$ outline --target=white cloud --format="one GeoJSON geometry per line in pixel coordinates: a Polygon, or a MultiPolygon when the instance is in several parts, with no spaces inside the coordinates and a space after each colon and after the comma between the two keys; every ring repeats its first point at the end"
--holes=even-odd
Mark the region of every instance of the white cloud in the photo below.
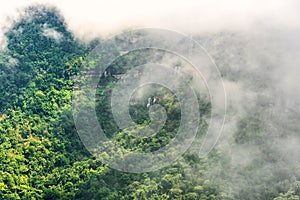
{"type": "MultiPolygon", "coordinates": [[[[55,5],[61,10],[68,23],[70,29],[74,31],[79,37],[85,37],[104,36],[118,32],[124,28],[141,27],[147,26],[174,29],[183,32],[188,33],[226,30],[229,29],[247,29],[255,25],[274,26],[284,28],[291,28],[298,27],[299,23],[299,4],[296,0],[276,1],[267,0],[263,1],[255,0],[246,0],[242,1],[234,0],[212,0],[208,1],[200,0],[192,0],[188,1],[178,0],[166,0],[162,1],[154,0],[150,1],[142,0],[132,0],[124,1],[112,0],[108,1],[100,0],[72,1],[64,0],[45,0],[43,2],[55,5]]],[[[1,24],[3,24],[6,16],[12,16],[16,15],[16,9],[21,8],[36,2],[41,3],[40,1],[32,0],[25,1],[21,0],[11,0],[1,4],[0,11],[1,24]]]]}
{"type": "Polygon", "coordinates": [[[62,34],[52,28],[45,27],[43,31],[43,35],[47,37],[48,37],[55,39],[58,43],[60,40],[63,36],[62,34]]]}

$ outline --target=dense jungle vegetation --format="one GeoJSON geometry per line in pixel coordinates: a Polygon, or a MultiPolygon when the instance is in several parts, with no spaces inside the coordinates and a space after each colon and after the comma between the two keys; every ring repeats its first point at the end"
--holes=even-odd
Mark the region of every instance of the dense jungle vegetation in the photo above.
{"type": "MultiPolygon", "coordinates": [[[[228,165],[225,155],[215,150],[206,158],[200,160],[195,153],[188,151],[177,161],[173,165],[154,172],[135,174],[122,172],[112,169],[89,153],[82,144],[76,131],[72,115],[72,105],[71,101],[74,85],[72,77],[77,74],[88,53],[97,45],[101,45],[101,38],[87,44],[80,41],[69,31],[63,17],[56,8],[44,6],[33,6],[27,8],[21,16],[5,33],[7,40],[7,48],[0,53],[0,199],[8,200],[21,199],[80,199],[84,200],[100,199],[104,200],[123,199],[172,199],[193,200],[200,199],[204,200],[215,199],[299,199],[300,185],[297,181],[289,184],[289,180],[278,180],[278,184],[271,188],[262,187],[243,189],[241,193],[233,193],[225,191],[228,165]],[[210,175],[210,168],[220,168],[218,175],[224,177],[223,182],[212,179],[210,175]]],[[[155,150],[166,144],[174,135],[180,119],[180,112],[176,98],[168,91],[158,88],[156,95],[159,99],[161,105],[165,106],[169,117],[162,132],[154,138],[142,140],[132,140],[129,135],[131,130],[119,130],[117,126],[113,121],[110,111],[109,102],[111,91],[118,79],[112,76],[108,76],[98,86],[99,99],[97,109],[99,120],[108,137],[114,137],[117,144],[134,151],[142,151],[147,152],[155,150]]],[[[139,124],[147,124],[149,120],[144,104],[136,104],[131,107],[132,118],[139,124]]],[[[201,127],[205,132],[206,126],[205,116],[210,114],[210,103],[200,101],[200,109],[204,116],[201,127]]],[[[245,133],[241,132],[237,137],[237,142],[244,143],[252,136],[246,133],[254,131],[241,122],[245,133]]],[[[111,65],[111,71],[122,70],[122,61],[117,61],[111,65]]],[[[252,175],[244,173],[245,178],[252,175]]]]}

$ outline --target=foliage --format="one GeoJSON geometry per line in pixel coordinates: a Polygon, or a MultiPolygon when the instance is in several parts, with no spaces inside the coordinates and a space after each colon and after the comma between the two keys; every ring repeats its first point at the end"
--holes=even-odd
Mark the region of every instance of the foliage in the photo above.
{"type": "MultiPolygon", "coordinates": [[[[7,41],[7,50],[0,53],[0,199],[105,199],[109,200],[116,199],[180,199],[184,200],[209,199],[232,199],[221,192],[222,185],[206,178],[207,173],[213,166],[224,165],[219,152],[213,152],[208,159],[199,159],[193,152],[189,151],[179,160],[171,166],[151,173],[133,174],[124,173],[110,168],[104,163],[96,159],[86,151],[77,134],[71,114],[71,97],[74,89],[72,77],[76,75],[88,53],[99,41],[94,41],[89,44],[84,44],[77,41],[68,29],[64,20],[56,8],[45,6],[34,6],[26,8],[21,16],[6,33],[7,41]]],[[[149,152],[160,148],[168,143],[176,133],[180,119],[180,109],[176,97],[169,92],[159,88],[155,91],[161,105],[166,107],[168,118],[164,127],[156,137],[138,140],[131,136],[138,132],[139,126],[129,130],[119,130],[111,116],[109,100],[111,91],[117,81],[115,77],[110,76],[100,82],[97,92],[98,96],[97,109],[98,117],[108,137],[113,138],[118,145],[133,151],[149,152]]],[[[130,111],[134,121],[139,125],[149,124],[150,120],[145,104],[147,99],[142,103],[131,104],[130,111]]],[[[260,127],[258,121],[253,118],[251,123],[258,124],[256,128],[250,129],[244,121],[239,126],[243,127],[243,131],[237,135],[237,142],[245,143],[253,138],[260,127]]],[[[130,54],[125,60],[120,59],[111,65],[110,74],[121,74],[128,70],[126,66],[134,60],[134,55],[130,54]]],[[[278,193],[270,195],[276,199],[298,199],[299,187],[295,186],[296,194],[286,191],[275,198],[278,193]]],[[[200,106],[203,116],[210,114],[210,104],[203,101],[200,106]]],[[[206,130],[207,126],[206,119],[202,118],[200,134],[206,130]]],[[[147,55],[141,55],[141,60],[136,60],[137,64],[142,64],[147,55]]]]}

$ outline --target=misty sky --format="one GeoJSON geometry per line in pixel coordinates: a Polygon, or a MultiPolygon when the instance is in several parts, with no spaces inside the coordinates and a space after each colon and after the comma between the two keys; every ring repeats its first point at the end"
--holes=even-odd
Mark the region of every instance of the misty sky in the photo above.
{"type": "Polygon", "coordinates": [[[42,1],[32,0],[12,0],[8,1],[2,1],[0,8],[0,22],[2,26],[6,24],[6,16],[12,17],[17,15],[16,10],[32,4],[38,2],[48,3],[57,6],[62,12],[67,21],[69,28],[79,36],[89,38],[101,35],[104,36],[117,33],[123,29],[137,27],[155,27],[171,29],[186,33],[193,33],[237,29],[251,29],[252,25],[270,26],[274,26],[278,28],[289,29],[297,28],[299,26],[300,10],[299,0],[262,0],[246,0],[242,1],[234,0],[211,0],[207,1],[201,0],[180,1],[176,0],[166,0],[162,1],[156,0],[147,1],[135,0],[120,1],[114,0],[107,1],[99,0],[72,1],[64,0],[46,0],[42,1]]]}

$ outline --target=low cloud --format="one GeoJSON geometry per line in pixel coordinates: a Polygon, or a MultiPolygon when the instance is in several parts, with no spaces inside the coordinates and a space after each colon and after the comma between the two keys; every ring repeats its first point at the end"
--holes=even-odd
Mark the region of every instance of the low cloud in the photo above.
{"type": "MultiPolygon", "coordinates": [[[[276,170],[284,170],[287,166],[291,169],[299,166],[300,162],[299,154],[300,108],[299,80],[300,50],[299,34],[300,30],[300,3],[295,0],[278,1],[264,0],[266,1],[252,0],[238,1],[234,0],[220,1],[222,0],[202,1],[193,0],[189,1],[156,0],[148,1],[129,0],[125,1],[75,1],[47,0],[43,2],[57,6],[66,20],[68,27],[78,38],[89,40],[96,37],[107,37],[127,29],[139,27],[157,27],[176,30],[184,33],[193,35],[194,39],[200,42],[216,62],[224,79],[228,100],[228,113],[224,131],[217,148],[224,152],[227,152],[232,169],[228,170],[228,180],[233,188],[244,189],[243,178],[239,173],[252,174],[251,180],[253,184],[259,184],[261,173],[267,176],[269,172],[276,174],[276,170]],[[259,133],[265,142],[265,148],[254,142],[246,144],[235,144],[235,134],[241,131],[239,125],[240,121],[260,126],[259,133]],[[259,159],[263,160],[260,169],[256,167],[246,168],[259,159]],[[278,160],[270,162],[273,153],[278,160]],[[284,161],[285,167],[281,166],[284,161]]],[[[7,15],[15,19],[18,15],[17,10],[36,2],[32,1],[10,0],[0,7],[0,21],[3,26],[8,26],[11,21],[6,19],[7,15]]],[[[53,29],[44,28],[44,35],[60,40],[61,35],[53,29]]],[[[290,174],[300,181],[300,172],[290,172],[290,174]]],[[[212,173],[218,177],[213,171],[223,171],[223,169],[212,169],[212,173]]],[[[1,37],[2,44],[5,45],[2,30],[1,37]]]]}
{"type": "MultiPolygon", "coordinates": [[[[42,2],[57,6],[61,11],[66,20],[69,27],[78,37],[90,39],[97,36],[108,36],[127,28],[142,27],[158,27],[171,29],[186,33],[213,32],[237,30],[249,30],[253,31],[252,27],[261,26],[269,26],[287,29],[294,28],[299,26],[299,4],[297,0],[278,1],[264,0],[266,1],[252,0],[239,1],[233,0],[224,1],[218,0],[207,1],[201,0],[193,0],[189,1],[175,0],[157,1],[159,0],[147,1],[132,0],[126,1],[119,1],[115,0],[109,1],[95,0],[77,1],[46,0],[42,2]]],[[[3,26],[7,16],[13,17],[17,15],[16,9],[20,9],[34,3],[40,3],[40,1],[32,0],[25,1],[19,0],[11,0],[0,6],[0,14],[1,23],[3,26]]]]}

